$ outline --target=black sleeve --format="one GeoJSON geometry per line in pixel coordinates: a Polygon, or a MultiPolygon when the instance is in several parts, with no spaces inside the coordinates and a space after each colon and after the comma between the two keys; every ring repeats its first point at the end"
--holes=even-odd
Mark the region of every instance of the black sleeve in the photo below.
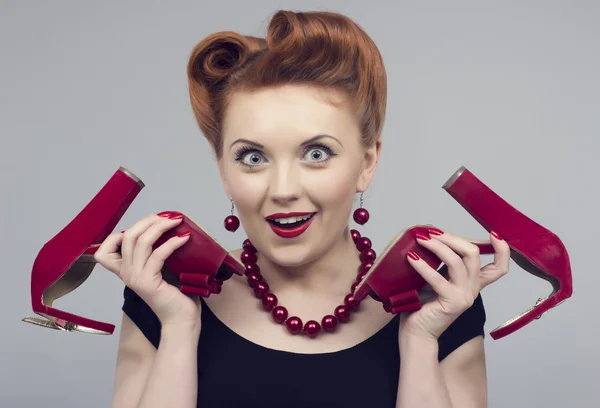
{"type": "Polygon", "coordinates": [[[157,348],[158,348],[160,340],[161,326],[160,320],[158,318],[151,308],[140,298],[138,294],[128,287],[126,285],[123,292],[124,302],[122,308],[123,312],[131,319],[150,342],[157,348]]]}
{"type": "Polygon", "coordinates": [[[486,316],[481,294],[479,294],[472,306],[456,319],[440,337],[438,340],[439,347],[438,356],[438,361],[441,361],[463,344],[472,339],[478,336],[484,336],[484,327],[486,320],[486,316]]]}

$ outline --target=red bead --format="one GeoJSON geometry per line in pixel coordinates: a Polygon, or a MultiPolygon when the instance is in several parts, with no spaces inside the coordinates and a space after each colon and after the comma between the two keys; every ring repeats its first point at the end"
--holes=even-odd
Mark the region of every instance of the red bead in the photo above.
{"type": "Polygon", "coordinates": [[[350,313],[347,307],[341,305],[337,307],[336,308],[334,313],[338,320],[342,322],[345,322],[349,320],[350,314],[350,313]]]}
{"type": "Polygon", "coordinates": [[[255,263],[257,261],[257,257],[255,253],[247,251],[243,251],[241,255],[240,254],[240,259],[244,265],[247,265],[251,263],[255,263]]]}
{"type": "Polygon", "coordinates": [[[334,330],[337,326],[338,320],[335,316],[331,315],[327,315],[323,317],[321,324],[324,330],[330,332],[334,330]]]}
{"type": "MultiPolygon", "coordinates": [[[[296,316],[288,317],[288,312],[285,307],[278,305],[278,299],[274,294],[269,292],[269,286],[264,280],[260,273],[260,269],[257,263],[257,251],[248,238],[243,243],[243,251],[240,258],[246,267],[245,272],[249,286],[253,288],[255,294],[261,301],[265,310],[270,311],[275,322],[285,325],[290,333],[297,334],[303,331],[310,337],[316,337],[322,329],[329,332],[335,331],[339,322],[349,322],[351,311],[359,306],[360,302],[353,295],[357,287],[372,267],[376,257],[376,253],[372,248],[372,241],[367,237],[362,237],[357,230],[351,229],[351,236],[360,254],[361,266],[358,272],[356,281],[351,286],[352,293],[347,294],[344,299],[344,304],[336,307],[333,315],[327,315],[322,318],[321,323],[311,320],[303,324],[302,320],[296,316]]],[[[369,220],[369,213],[363,209],[357,209],[354,214],[355,222],[363,224],[369,220]]],[[[213,289],[218,293],[222,290],[220,286],[213,289]]],[[[239,224],[237,217],[233,216],[228,218],[235,218],[239,224]]],[[[235,221],[228,221],[232,226],[235,221]]],[[[383,308],[389,312],[389,308],[383,308]]]]}
{"type": "Polygon", "coordinates": [[[262,281],[261,276],[255,273],[251,273],[247,275],[247,277],[248,285],[253,288],[254,288],[254,285],[262,281]]]}
{"type": "Polygon", "coordinates": [[[259,266],[255,263],[250,263],[246,265],[245,270],[245,275],[247,276],[251,273],[255,273],[258,275],[260,275],[260,270],[259,266]]]}
{"type": "Polygon", "coordinates": [[[366,275],[366,274],[371,268],[373,264],[372,262],[365,262],[361,264],[360,274],[366,275]]]}
{"type": "Polygon", "coordinates": [[[286,308],[282,306],[276,306],[272,311],[272,315],[274,319],[277,323],[282,323],[286,320],[288,316],[288,312],[286,308]]]}
{"type": "Polygon", "coordinates": [[[255,294],[259,299],[262,299],[263,295],[267,293],[269,291],[269,287],[267,283],[265,282],[259,282],[255,283],[253,287],[255,294]]]}
{"type": "Polygon", "coordinates": [[[256,249],[252,244],[249,239],[245,239],[247,240],[244,240],[242,248],[246,251],[251,252],[256,252],[256,249]]]}
{"type": "Polygon", "coordinates": [[[317,321],[311,320],[304,325],[304,332],[310,337],[314,337],[320,332],[321,328],[321,327],[317,321]]]}
{"type": "Polygon", "coordinates": [[[349,294],[345,296],[344,300],[344,304],[350,309],[356,309],[358,306],[358,302],[352,294],[349,294]]]}
{"type": "MultiPolygon", "coordinates": [[[[263,306],[266,310],[270,311],[277,306],[278,300],[276,296],[274,294],[270,293],[265,293],[262,298],[262,302],[263,306]]],[[[286,317],[287,319],[287,314],[286,317]]]]}
{"type": "Polygon", "coordinates": [[[226,217],[224,221],[224,225],[225,229],[229,231],[234,232],[239,228],[240,224],[240,222],[237,216],[231,215],[227,217],[226,217]]]}
{"type": "Polygon", "coordinates": [[[360,257],[361,262],[373,262],[376,258],[376,254],[374,250],[370,248],[361,252],[360,257]]]}
{"type": "Polygon", "coordinates": [[[366,249],[371,248],[372,244],[371,240],[369,238],[365,237],[362,237],[357,241],[356,246],[359,251],[362,251],[366,249]]]}
{"type": "Polygon", "coordinates": [[[299,333],[302,330],[303,324],[302,320],[298,317],[294,316],[289,318],[285,321],[285,323],[290,333],[295,334],[299,333]]]}
{"type": "Polygon", "coordinates": [[[361,225],[364,225],[369,219],[369,214],[367,210],[363,208],[359,208],[354,212],[353,217],[355,222],[361,225]]]}

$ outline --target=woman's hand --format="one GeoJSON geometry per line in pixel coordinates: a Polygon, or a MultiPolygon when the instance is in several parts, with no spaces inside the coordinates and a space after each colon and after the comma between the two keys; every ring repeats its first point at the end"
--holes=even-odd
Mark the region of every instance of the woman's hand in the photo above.
{"type": "Polygon", "coordinates": [[[495,251],[494,256],[494,262],[481,268],[479,249],[476,245],[458,236],[431,227],[429,236],[416,237],[418,243],[435,254],[447,267],[448,277],[438,272],[421,259],[415,259],[415,253],[409,253],[408,261],[427,283],[433,294],[433,299],[425,302],[420,310],[413,312],[409,312],[401,314],[400,336],[409,336],[424,337],[437,340],[450,324],[472,305],[482,289],[505,275],[509,271],[510,250],[508,244],[498,235],[494,231],[490,236],[490,241],[495,251]]]}
{"type": "Polygon", "coordinates": [[[189,239],[189,235],[181,237],[173,237],[154,250],[153,246],[163,233],[181,223],[182,219],[181,214],[167,212],[156,215],[151,214],[136,223],[124,233],[118,232],[109,235],[99,248],[95,254],[95,260],[107,269],[117,275],[126,285],[140,296],[156,314],[164,328],[164,326],[194,329],[200,329],[201,304],[198,297],[190,297],[184,294],[176,287],[164,280],[162,273],[165,260],[177,249],[185,244],[189,239]]]}

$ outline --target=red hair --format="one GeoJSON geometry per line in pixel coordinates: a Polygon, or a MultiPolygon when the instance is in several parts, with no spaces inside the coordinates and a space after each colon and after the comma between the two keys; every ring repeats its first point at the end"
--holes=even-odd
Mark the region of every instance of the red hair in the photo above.
{"type": "Polygon", "coordinates": [[[266,38],[247,36],[231,31],[218,32],[208,36],[195,46],[191,54],[187,69],[191,105],[200,129],[212,146],[217,156],[221,156],[221,132],[224,113],[233,93],[286,84],[301,84],[343,91],[356,111],[362,133],[362,142],[365,147],[372,146],[380,136],[385,116],[387,96],[387,79],[382,57],[376,45],[363,29],[346,16],[331,12],[296,12],[280,10],[274,14],[269,24],[266,38]]]}

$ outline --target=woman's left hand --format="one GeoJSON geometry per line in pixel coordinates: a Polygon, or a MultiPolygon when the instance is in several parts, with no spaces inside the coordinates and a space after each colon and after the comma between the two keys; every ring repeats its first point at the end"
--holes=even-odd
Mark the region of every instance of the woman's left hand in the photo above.
{"type": "Polygon", "coordinates": [[[433,300],[424,303],[420,310],[401,314],[400,335],[423,337],[438,339],[441,335],[451,324],[457,318],[472,305],[482,289],[505,275],[509,270],[510,252],[508,244],[498,235],[490,234],[490,240],[494,250],[494,262],[481,268],[479,247],[461,237],[431,227],[429,237],[416,238],[418,243],[435,254],[447,267],[448,278],[432,268],[420,258],[416,260],[409,255],[408,260],[411,265],[423,278],[434,292],[433,300]]]}

